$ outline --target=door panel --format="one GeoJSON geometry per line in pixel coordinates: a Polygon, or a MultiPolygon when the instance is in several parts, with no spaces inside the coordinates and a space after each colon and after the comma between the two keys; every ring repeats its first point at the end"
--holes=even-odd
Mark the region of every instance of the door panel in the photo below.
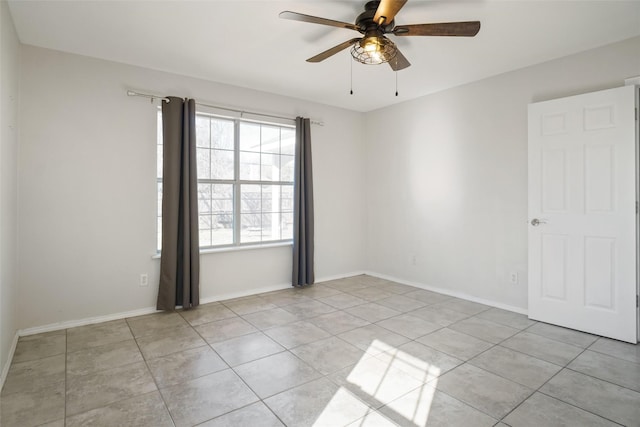
{"type": "Polygon", "coordinates": [[[615,287],[616,243],[615,239],[598,237],[586,236],[585,240],[584,283],[585,307],[605,309],[615,312],[615,287]]]}
{"type": "Polygon", "coordinates": [[[614,89],[529,105],[529,220],[539,219],[538,226],[529,224],[529,318],[631,342],[637,342],[636,280],[636,158],[635,89],[631,86],[614,89]]]}
{"type": "Polygon", "coordinates": [[[568,236],[564,235],[560,235],[542,234],[542,246],[541,250],[542,254],[542,296],[544,298],[565,301],[567,297],[567,290],[568,250],[568,236]]]}

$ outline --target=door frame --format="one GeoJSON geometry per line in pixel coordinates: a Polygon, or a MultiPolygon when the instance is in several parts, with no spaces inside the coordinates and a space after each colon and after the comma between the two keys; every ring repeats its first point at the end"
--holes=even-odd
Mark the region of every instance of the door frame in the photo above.
{"type": "Polygon", "coordinates": [[[636,154],[635,158],[636,162],[636,252],[637,256],[636,261],[636,305],[637,341],[640,342],[640,306],[639,302],[640,296],[640,212],[640,140],[640,111],[640,85],[633,84],[635,91],[635,113],[636,139],[635,143],[636,149],[636,154]]]}

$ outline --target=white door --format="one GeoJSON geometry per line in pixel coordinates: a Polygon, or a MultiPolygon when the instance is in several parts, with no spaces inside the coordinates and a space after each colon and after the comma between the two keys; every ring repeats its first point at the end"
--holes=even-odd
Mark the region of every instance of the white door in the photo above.
{"type": "Polygon", "coordinates": [[[632,85],[618,88],[529,105],[529,143],[528,147],[529,177],[528,239],[529,243],[528,311],[530,318],[633,343],[637,343],[636,230],[636,147],[635,89],[632,85]]]}

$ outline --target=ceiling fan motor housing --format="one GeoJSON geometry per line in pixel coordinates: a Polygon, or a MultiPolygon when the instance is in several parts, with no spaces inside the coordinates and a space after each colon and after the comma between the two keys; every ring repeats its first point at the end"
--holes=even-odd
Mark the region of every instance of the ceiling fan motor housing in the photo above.
{"type": "Polygon", "coordinates": [[[359,28],[361,33],[366,33],[371,31],[380,29],[382,33],[386,33],[391,32],[395,24],[393,20],[389,22],[384,22],[384,25],[379,25],[374,21],[374,17],[378,8],[380,1],[370,1],[365,4],[365,11],[360,14],[356,19],[355,23],[359,28]]]}

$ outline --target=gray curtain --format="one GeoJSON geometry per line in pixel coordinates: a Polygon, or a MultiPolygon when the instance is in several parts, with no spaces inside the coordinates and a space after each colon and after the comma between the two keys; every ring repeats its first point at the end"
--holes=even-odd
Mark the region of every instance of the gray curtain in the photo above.
{"type": "Polygon", "coordinates": [[[294,181],[294,200],[293,263],[292,286],[302,286],[314,283],[314,224],[313,191],[312,159],[310,129],[310,120],[306,118],[296,117],[296,126],[295,166],[294,181]]]}
{"type": "Polygon", "coordinates": [[[197,191],[195,112],[195,101],[191,99],[183,99],[176,97],[169,97],[169,101],[162,101],[163,145],[162,246],[160,279],[157,306],[158,310],[174,310],[177,305],[187,309],[199,305],[199,245],[197,191]]]}

